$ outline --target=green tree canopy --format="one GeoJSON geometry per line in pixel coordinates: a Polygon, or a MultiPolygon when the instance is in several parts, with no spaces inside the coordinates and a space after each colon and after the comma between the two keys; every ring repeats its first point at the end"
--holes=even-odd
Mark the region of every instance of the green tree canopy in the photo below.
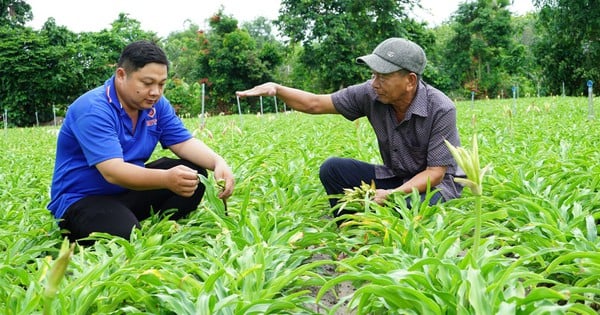
{"type": "MultiPolygon", "coordinates": [[[[194,82],[204,83],[211,103],[207,105],[207,110],[228,113],[237,111],[235,92],[272,79],[271,73],[278,67],[282,60],[282,46],[276,42],[270,28],[269,22],[264,19],[259,19],[247,25],[251,26],[252,31],[261,36],[259,40],[254,39],[247,30],[238,28],[238,21],[231,16],[224,14],[222,7],[218,12],[209,18],[209,30],[199,30],[197,26],[192,24],[187,31],[177,34],[171,34],[167,39],[165,44],[167,53],[174,66],[172,72],[173,78],[178,79],[171,88],[181,90],[177,85],[190,84],[194,82]]],[[[167,90],[167,96],[171,93],[167,90]]]]}
{"type": "Polygon", "coordinates": [[[23,0],[0,0],[0,26],[24,26],[26,22],[31,21],[33,17],[31,10],[31,6],[23,0]]]}
{"type": "Polygon", "coordinates": [[[136,39],[152,39],[154,35],[140,30],[139,22],[121,17],[114,23],[111,31],[105,30],[95,33],[85,33],[77,34],[70,31],[65,27],[56,25],[54,19],[50,18],[45,22],[40,31],[34,31],[30,27],[10,26],[0,26],[0,98],[3,108],[7,110],[9,125],[28,126],[41,122],[52,120],[54,107],[62,110],[84,92],[103,83],[114,71],[120,52],[127,43],[136,39]]]}
{"type": "Polygon", "coordinates": [[[511,86],[515,84],[512,78],[519,70],[518,61],[522,56],[522,50],[518,50],[513,35],[514,31],[511,22],[511,14],[508,8],[509,0],[479,0],[477,1],[461,3],[453,18],[454,37],[450,41],[446,53],[446,61],[449,65],[452,77],[457,78],[455,89],[463,88],[465,92],[473,91],[482,96],[496,97],[510,94],[511,86]]]}
{"type": "Polygon", "coordinates": [[[319,91],[330,92],[365,79],[369,72],[355,64],[355,58],[361,55],[370,53],[378,43],[389,37],[404,37],[414,40],[425,48],[431,45],[434,36],[427,32],[424,25],[407,18],[407,13],[419,2],[415,0],[386,0],[378,1],[344,0],[321,1],[313,0],[300,1],[290,0],[281,1],[280,15],[276,23],[283,35],[288,37],[291,44],[302,44],[302,49],[299,53],[300,62],[304,67],[310,78],[319,78],[319,91]]]}
{"type": "Polygon", "coordinates": [[[540,10],[538,27],[539,35],[535,49],[550,91],[556,94],[560,94],[564,83],[566,95],[579,95],[586,92],[586,80],[600,81],[600,1],[596,0],[535,0],[534,2],[540,10]]]}

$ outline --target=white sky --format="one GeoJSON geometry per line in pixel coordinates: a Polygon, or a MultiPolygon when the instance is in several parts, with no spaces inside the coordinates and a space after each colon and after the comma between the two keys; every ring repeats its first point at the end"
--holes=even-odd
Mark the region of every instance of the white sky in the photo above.
{"type": "MultiPolygon", "coordinates": [[[[121,12],[128,13],[130,18],[140,21],[142,30],[153,31],[162,37],[166,37],[170,32],[187,30],[188,20],[202,28],[207,28],[206,20],[223,6],[225,14],[230,15],[242,22],[249,21],[261,16],[271,19],[276,19],[278,15],[280,0],[170,0],[165,1],[151,0],[25,0],[32,8],[34,19],[28,25],[38,30],[49,17],[53,17],[58,25],[64,26],[74,32],[92,31],[94,32],[110,28],[110,24],[115,20],[121,12]]],[[[429,22],[433,26],[438,25],[449,18],[463,0],[420,0],[427,11],[415,13],[415,17],[429,22]]],[[[531,0],[513,0],[511,10],[519,15],[534,9],[531,0]]]]}

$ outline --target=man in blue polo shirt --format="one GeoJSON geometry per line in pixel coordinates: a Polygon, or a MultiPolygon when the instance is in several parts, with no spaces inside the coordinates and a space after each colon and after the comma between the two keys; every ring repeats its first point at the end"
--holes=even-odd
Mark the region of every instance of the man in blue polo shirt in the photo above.
{"type": "Polygon", "coordinates": [[[85,93],[69,106],[65,119],[58,136],[55,164],[51,190],[51,200],[48,207],[71,241],[83,239],[93,232],[103,232],[129,239],[132,229],[141,227],[139,222],[153,213],[172,209],[171,219],[181,218],[196,209],[206,189],[198,179],[198,173],[207,176],[207,170],[213,171],[215,179],[224,180],[225,186],[218,198],[226,199],[232,194],[234,183],[233,174],[224,159],[190,133],[184,126],[169,102],[162,94],[167,80],[169,62],[163,50],[154,43],[147,41],[137,41],[128,45],[122,52],[114,75],[101,86],[85,93]],[[179,159],[163,158],[146,164],[159,142],[163,148],[169,148],[179,159]]]}
{"type": "MultiPolygon", "coordinates": [[[[370,184],[373,180],[377,189],[373,200],[381,204],[392,193],[398,191],[409,193],[416,189],[425,197],[428,185],[437,191],[430,200],[431,204],[456,198],[461,194],[462,187],[453,181],[455,176],[464,176],[464,172],[458,167],[444,141],[448,140],[453,146],[461,146],[456,125],[456,109],[453,103],[445,94],[424,82],[422,76],[426,63],[426,57],[422,48],[414,42],[401,38],[389,38],[378,45],[371,54],[357,58],[357,62],[366,64],[371,68],[372,78],[366,82],[348,87],[331,94],[315,94],[269,82],[235,94],[241,97],[256,96],[277,96],[293,109],[312,114],[340,114],[350,120],[367,117],[376,135],[383,165],[372,164],[348,158],[333,157],[325,161],[320,169],[320,178],[328,195],[338,195],[343,193],[345,188],[351,189],[360,186],[362,182],[370,184]]],[[[332,207],[339,201],[333,196],[329,199],[332,207]]],[[[349,211],[341,211],[334,214],[339,216],[349,211]]]]}

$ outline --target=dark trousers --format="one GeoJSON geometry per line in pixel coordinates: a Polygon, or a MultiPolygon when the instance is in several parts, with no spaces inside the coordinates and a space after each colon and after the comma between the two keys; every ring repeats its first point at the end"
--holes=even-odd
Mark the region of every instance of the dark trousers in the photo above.
{"type": "MultiPolygon", "coordinates": [[[[198,207],[205,190],[204,186],[201,182],[192,197],[182,197],[166,189],[138,191],[131,190],[117,195],[100,195],[84,197],[70,206],[59,222],[59,227],[64,230],[66,235],[72,241],[87,237],[91,232],[103,232],[128,239],[133,228],[140,228],[140,222],[155,213],[162,213],[167,210],[173,209],[170,219],[176,220],[186,216],[198,207]]],[[[198,171],[198,173],[207,176],[207,171],[186,160],[166,158],[161,158],[146,165],[146,168],[167,169],[180,165],[184,165],[198,171]]],[[[80,242],[84,244],[91,242],[80,242]]]]}
{"type": "MultiPolygon", "coordinates": [[[[345,188],[351,189],[360,186],[362,181],[370,185],[373,180],[377,189],[389,189],[396,188],[402,185],[406,179],[399,177],[380,179],[375,179],[375,165],[360,161],[346,158],[333,157],[328,159],[321,165],[319,175],[322,183],[328,195],[338,195],[343,194],[345,188]]],[[[432,205],[443,199],[441,193],[436,192],[429,202],[432,205]]],[[[333,215],[338,216],[354,212],[354,211],[343,210],[342,212],[335,211],[333,215]]],[[[329,201],[332,208],[338,203],[338,198],[330,198],[329,201]]],[[[421,193],[421,200],[425,200],[426,194],[421,193]]],[[[407,199],[407,204],[410,208],[410,199],[407,199]]]]}

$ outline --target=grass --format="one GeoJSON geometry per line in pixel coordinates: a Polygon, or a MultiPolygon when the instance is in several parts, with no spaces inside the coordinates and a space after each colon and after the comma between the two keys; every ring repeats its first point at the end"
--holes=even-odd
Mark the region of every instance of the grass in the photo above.
{"type": "MultiPolygon", "coordinates": [[[[515,112],[504,110],[512,107],[512,99],[458,103],[458,124],[463,144],[468,148],[476,134],[481,165],[492,165],[482,182],[480,240],[476,265],[471,264],[470,250],[474,245],[476,197],[466,189],[462,198],[431,207],[414,199],[412,209],[406,208],[403,195],[393,195],[394,202],[384,206],[358,202],[347,206],[365,210],[340,228],[332,221],[327,200],[317,176],[320,163],[330,156],[352,157],[376,163],[380,160],[374,136],[366,120],[351,123],[338,116],[312,116],[299,113],[212,117],[196,135],[224,156],[231,165],[238,181],[234,195],[228,201],[228,215],[212,186],[197,211],[176,223],[155,216],[145,221],[129,242],[98,233],[95,246],[87,248],[76,247],[49,310],[54,314],[327,314],[354,312],[364,314],[596,314],[599,308],[600,255],[596,222],[600,216],[600,150],[596,149],[600,131],[597,120],[587,120],[587,98],[519,99],[515,112]],[[342,283],[349,283],[356,289],[351,295],[336,295],[342,283]]],[[[44,310],[43,298],[54,262],[58,260],[63,241],[57,226],[47,210],[57,131],[52,127],[42,127],[1,130],[0,199],[4,219],[0,225],[0,248],[5,254],[0,262],[0,309],[3,314],[41,314],[44,310]]],[[[199,120],[185,119],[189,129],[197,129],[199,120]]],[[[154,158],[170,154],[157,148],[154,158]]]]}

